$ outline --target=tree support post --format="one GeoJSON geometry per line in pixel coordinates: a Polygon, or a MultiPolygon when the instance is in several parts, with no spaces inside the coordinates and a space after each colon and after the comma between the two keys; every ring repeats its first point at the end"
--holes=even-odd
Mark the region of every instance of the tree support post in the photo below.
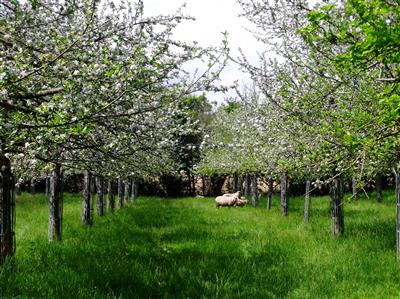
{"type": "Polygon", "coordinates": [[[15,226],[15,205],[13,187],[14,185],[11,173],[11,167],[10,160],[0,150],[0,265],[3,264],[7,257],[11,257],[15,251],[15,234],[14,230],[15,226]]]}
{"type": "Polygon", "coordinates": [[[311,182],[308,178],[306,181],[306,191],[305,195],[304,212],[304,219],[307,223],[309,221],[310,209],[310,192],[311,182]]]}
{"type": "Polygon", "coordinates": [[[331,213],[331,231],[334,236],[341,236],[344,232],[344,220],[343,197],[344,188],[343,184],[343,180],[341,176],[337,176],[332,179],[331,185],[331,213]]]}
{"type": "Polygon", "coordinates": [[[281,211],[283,216],[288,216],[288,205],[289,207],[287,194],[288,184],[288,172],[285,171],[282,175],[281,178],[281,211]]]}
{"type": "Polygon", "coordinates": [[[267,202],[267,209],[271,209],[272,202],[273,186],[273,179],[274,178],[270,177],[268,179],[268,185],[267,202]]]}
{"type": "Polygon", "coordinates": [[[123,192],[124,194],[123,185],[123,181],[121,177],[119,177],[118,180],[118,207],[120,210],[123,206],[123,192]]]}
{"type": "Polygon", "coordinates": [[[247,174],[245,175],[244,190],[244,194],[246,198],[249,198],[251,193],[251,178],[249,174],[247,174]]]}
{"type": "Polygon", "coordinates": [[[110,178],[108,181],[108,207],[109,211],[113,212],[115,208],[114,188],[114,184],[112,179],[110,178]]]}
{"type": "Polygon", "coordinates": [[[84,184],[82,208],[82,224],[85,225],[92,225],[93,223],[92,207],[91,198],[91,185],[92,177],[90,172],[89,171],[85,171],[84,178],[84,184]]]}
{"type": "Polygon", "coordinates": [[[101,217],[102,216],[104,216],[104,192],[103,194],[104,186],[104,180],[102,176],[96,176],[96,181],[97,199],[96,205],[97,209],[97,215],[101,217]]]}
{"type": "Polygon", "coordinates": [[[133,178],[131,181],[131,189],[130,187],[131,193],[131,200],[133,203],[136,199],[138,194],[138,183],[137,179],[133,178]]]}
{"type": "Polygon", "coordinates": [[[63,208],[63,180],[61,168],[61,164],[57,163],[54,168],[50,176],[49,185],[49,215],[48,238],[49,242],[57,241],[61,241],[62,237],[62,230],[63,208]]]}
{"type": "Polygon", "coordinates": [[[383,201],[382,192],[382,173],[380,172],[378,172],[376,176],[376,199],[378,203],[381,203],[383,201]]]}
{"type": "Polygon", "coordinates": [[[130,183],[128,179],[127,178],[124,182],[124,201],[127,203],[129,203],[130,183]]]}
{"type": "Polygon", "coordinates": [[[192,174],[191,180],[192,188],[193,191],[192,194],[194,197],[196,194],[196,176],[193,170],[191,170],[192,174]]]}
{"type": "Polygon", "coordinates": [[[251,192],[252,204],[254,208],[258,207],[258,190],[257,181],[257,177],[254,173],[254,175],[251,175],[250,179],[251,183],[251,192]]]}

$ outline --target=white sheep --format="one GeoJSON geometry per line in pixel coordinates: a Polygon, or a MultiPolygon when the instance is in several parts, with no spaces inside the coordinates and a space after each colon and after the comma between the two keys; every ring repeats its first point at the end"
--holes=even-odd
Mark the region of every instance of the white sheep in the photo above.
{"type": "Polygon", "coordinates": [[[238,192],[237,192],[230,194],[225,194],[221,196],[219,196],[215,199],[217,208],[221,206],[230,206],[228,207],[236,206],[237,201],[239,200],[240,192],[239,190],[238,192]]]}
{"type": "Polygon", "coordinates": [[[237,200],[236,206],[241,206],[239,207],[245,206],[248,202],[248,201],[245,197],[241,197],[241,198],[237,200]]]}
{"type": "Polygon", "coordinates": [[[216,203],[216,207],[218,208],[221,206],[226,206],[230,207],[235,206],[238,199],[238,197],[234,197],[224,196],[225,195],[216,197],[215,201],[216,203]]]}
{"type": "Polygon", "coordinates": [[[230,197],[234,197],[239,198],[240,196],[240,191],[238,191],[234,193],[226,193],[221,196],[230,197]]]}

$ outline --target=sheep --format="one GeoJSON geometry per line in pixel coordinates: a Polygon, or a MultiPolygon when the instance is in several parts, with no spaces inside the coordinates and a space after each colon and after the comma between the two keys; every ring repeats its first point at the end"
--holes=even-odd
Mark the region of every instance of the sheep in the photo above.
{"type": "Polygon", "coordinates": [[[241,198],[237,200],[236,205],[237,206],[243,207],[244,206],[248,203],[248,201],[245,197],[241,197],[241,198]]]}
{"type": "Polygon", "coordinates": [[[239,198],[240,196],[240,191],[238,191],[234,193],[226,193],[221,196],[230,197],[235,197],[239,198]]]}
{"type": "Polygon", "coordinates": [[[236,196],[223,196],[225,195],[216,197],[215,201],[216,203],[216,207],[218,208],[221,206],[226,206],[230,207],[235,206],[238,200],[238,197],[236,196]]]}

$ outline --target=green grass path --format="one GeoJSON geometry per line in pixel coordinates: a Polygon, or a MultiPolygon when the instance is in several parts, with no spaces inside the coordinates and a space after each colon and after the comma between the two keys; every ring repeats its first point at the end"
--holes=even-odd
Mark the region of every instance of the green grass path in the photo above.
{"type": "Polygon", "coordinates": [[[272,211],[265,210],[265,198],[257,210],[251,207],[215,209],[212,198],[201,199],[187,198],[166,200],[140,197],[135,204],[102,218],[96,218],[93,227],[82,227],[80,220],[81,201],[79,196],[70,194],[65,195],[64,222],[64,237],[62,242],[53,244],[47,243],[47,202],[43,195],[32,196],[25,194],[17,203],[17,251],[15,260],[0,269],[0,298],[242,298],[400,298],[400,265],[395,256],[395,209],[393,192],[387,192],[384,204],[378,204],[372,200],[363,199],[356,203],[345,203],[345,235],[337,239],[330,236],[329,201],[327,197],[313,198],[310,223],[305,224],[302,217],[303,198],[291,199],[289,217],[279,216],[278,198],[274,198],[272,211]]]}

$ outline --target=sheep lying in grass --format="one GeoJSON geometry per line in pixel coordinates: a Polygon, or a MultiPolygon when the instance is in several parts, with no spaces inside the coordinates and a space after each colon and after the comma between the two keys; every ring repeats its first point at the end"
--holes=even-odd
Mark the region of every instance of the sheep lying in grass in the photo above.
{"type": "Polygon", "coordinates": [[[215,201],[216,203],[216,207],[218,208],[221,206],[227,206],[229,207],[236,206],[237,201],[239,200],[238,196],[227,196],[224,195],[216,197],[215,201]]]}
{"type": "Polygon", "coordinates": [[[248,201],[245,197],[241,197],[241,198],[237,200],[236,205],[237,206],[243,207],[244,206],[248,203],[248,201]]]}

